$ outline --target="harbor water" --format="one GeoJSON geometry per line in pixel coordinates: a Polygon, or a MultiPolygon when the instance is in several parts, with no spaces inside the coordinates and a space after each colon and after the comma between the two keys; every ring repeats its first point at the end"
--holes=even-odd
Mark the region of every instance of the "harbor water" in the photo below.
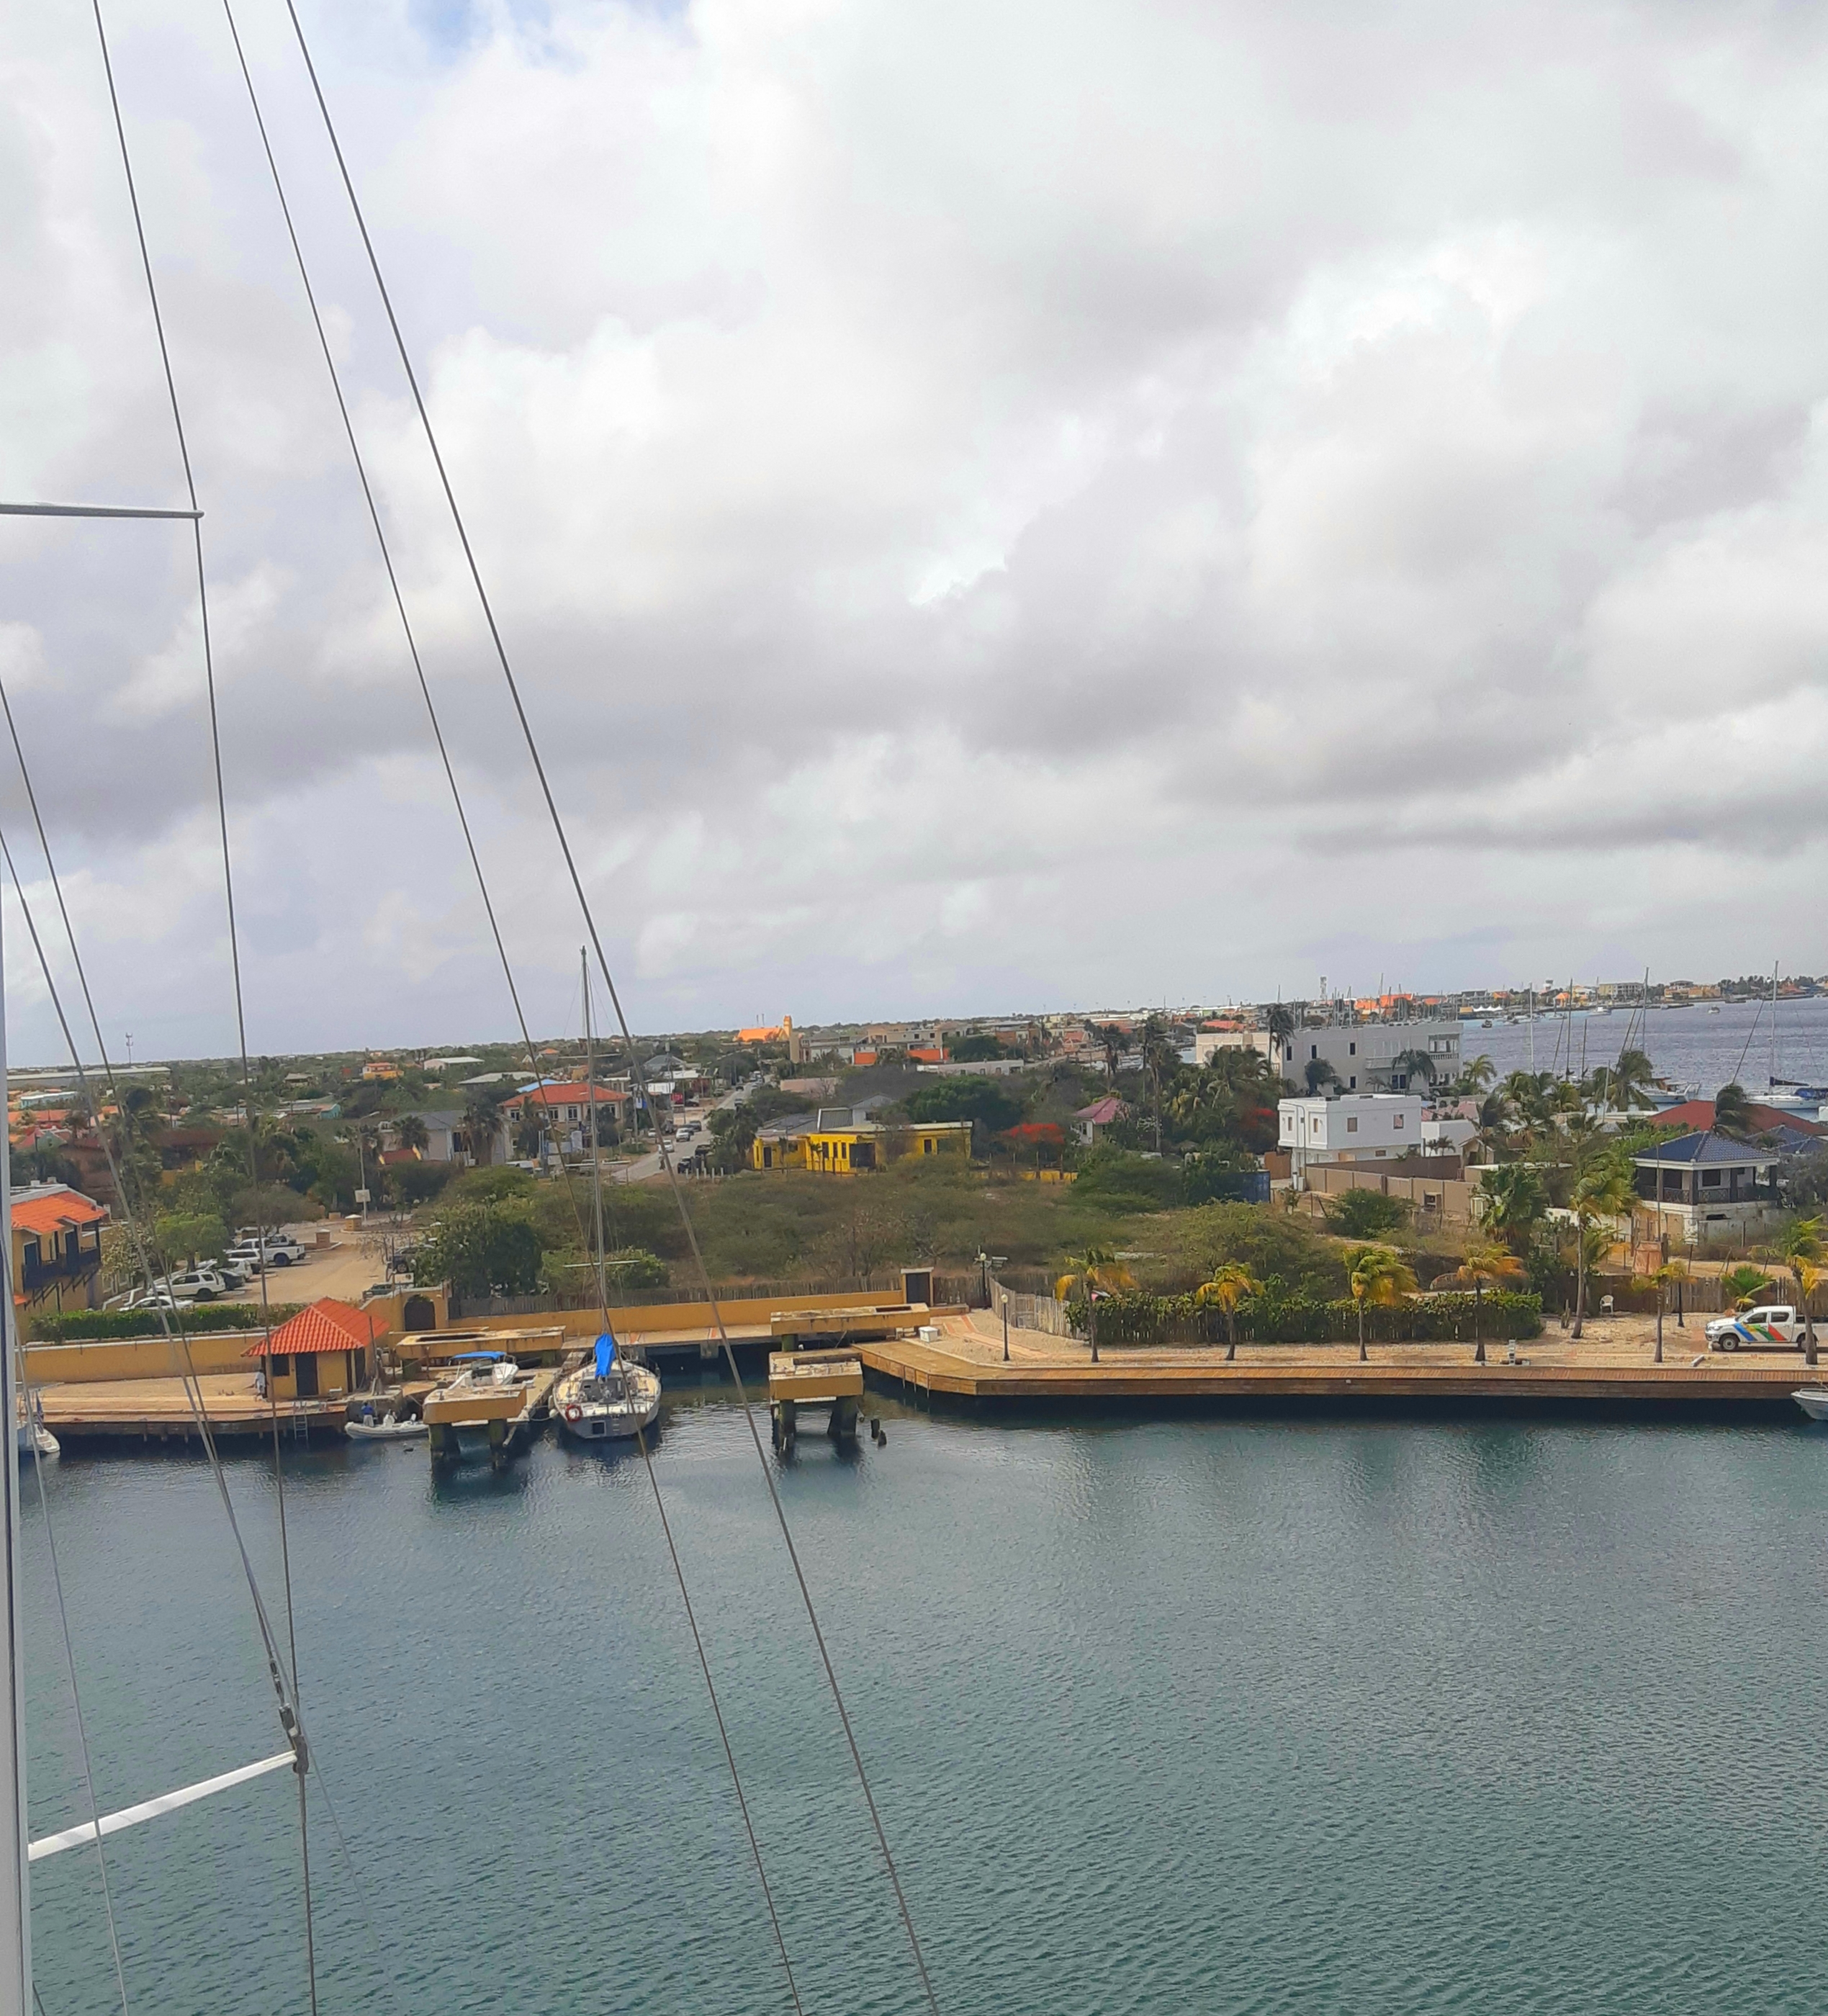
{"type": "Polygon", "coordinates": [[[1675,1085],[1697,1087],[1701,1096],[1711,1097],[1720,1085],[1737,1080],[1754,1099],[1765,1093],[1772,1075],[1819,1087],[1828,1085],[1828,998],[1779,1001],[1775,1013],[1769,1001],[1659,1008],[1639,1014],[1628,999],[1605,1014],[1538,1016],[1532,1031],[1527,1019],[1466,1020],[1461,1024],[1463,1056],[1489,1056],[1500,1077],[1514,1070],[1571,1071],[1576,1076],[1614,1063],[1627,1042],[1647,1053],[1658,1075],[1675,1085]]]}
{"type": "MultiPolygon", "coordinates": [[[[1818,1543],[1828,1442],[1809,1428],[1193,1420],[994,1424],[909,1416],[878,1402],[890,1440],[844,1460],[809,1435],[781,1484],[946,2016],[1276,2012],[1814,2011],[1823,2002],[1815,1913],[1828,1848],[1828,1780],[1816,1766],[1828,1649],[1828,1564],[1818,1543]]],[[[294,1457],[286,1496],[302,1695],[320,1763],[310,1804],[318,2004],[326,2011],[779,2013],[790,2008],[640,1460],[542,1442],[509,1474],[433,1478],[422,1448],[334,1450],[294,1457]]],[[[656,1458],[808,2011],[915,2011],[923,2004],[740,1414],[714,1389],[671,1395],[656,1458]]],[[[239,1568],[207,1471],[193,1458],[67,1457],[45,1479],[103,1810],[254,1760],[280,1746],[239,1568]]],[[[294,1780],[279,1773],[114,1838],[108,1858],[128,1988],[135,2011],[259,2014],[306,2008],[294,1780]]],[[[41,1507],[27,1476],[25,1539],[34,1836],[85,1817],[41,1507]]],[[[93,1852],[45,1861],[34,1871],[34,1955],[45,2016],[118,2007],[93,1852]]],[[[243,1457],[232,1488],[283,1639],[271,1476],[243,1457]]]]}

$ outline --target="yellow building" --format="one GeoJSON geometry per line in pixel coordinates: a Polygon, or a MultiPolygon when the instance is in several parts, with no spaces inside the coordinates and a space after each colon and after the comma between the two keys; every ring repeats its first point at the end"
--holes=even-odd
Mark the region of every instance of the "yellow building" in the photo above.
{"type": "Polygon", "coordinates": [[[305,1399],[356,1391],[368,1383],[376,1326],[365,1312],[335,1298],[323,1298],[296,1314],[243,1354],[250,1359],[263,1359],[273,1396],[279,1400],[305,1399]]]}
{"type": "Polygon", "coordinates": [[[947,1155],[968,1161],[970,1151],[971,1123],[967,1121],[883,1124],[851,1107],[838,1107],[772,1124],[759,1129],[751,1149],[752,1167],[759,1170],[800,1168],[825,1173],[849,1174],[878,1168],[907,1158],[947,1155]]]}

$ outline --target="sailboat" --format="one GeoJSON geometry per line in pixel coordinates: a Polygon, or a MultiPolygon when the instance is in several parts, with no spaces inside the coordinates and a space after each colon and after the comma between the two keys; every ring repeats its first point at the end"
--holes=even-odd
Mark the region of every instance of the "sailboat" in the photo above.
{"type": "Polygon", "coordinates": [[[620,1356],[614,1333],[606,1331],[597,1338],[591,1359],[556,1382],[552,1394],[552,1412],[565,1432],[583,1442],[632,1437],[650,1427],[659,1412],[661,1384],[654,1371],[620,1356]]]}

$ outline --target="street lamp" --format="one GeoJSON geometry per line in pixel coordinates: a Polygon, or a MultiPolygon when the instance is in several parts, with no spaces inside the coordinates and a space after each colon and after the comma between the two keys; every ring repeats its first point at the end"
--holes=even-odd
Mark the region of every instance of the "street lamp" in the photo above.
{"type": "Polygon", "coordinates": [[[1009,1363],[1009,1298],[1006,1292],[1001,1298],[1002,1325],[1002,1359],[1005,1363],[1009,1363]]]}

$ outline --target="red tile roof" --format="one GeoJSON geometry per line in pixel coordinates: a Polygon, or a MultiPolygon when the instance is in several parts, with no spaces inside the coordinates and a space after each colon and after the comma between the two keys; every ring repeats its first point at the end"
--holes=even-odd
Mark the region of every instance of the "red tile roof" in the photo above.
{"type": "Polygon", "coordinates": [[[1085,1108],[1077,1111],[1072,1117],[1096,1125],[1107,1125],[1128,1115],[1128,1108],[1125,1103],[1114,1096],[1107,1096],[1085,1108]]]}
{"type": "MultiPolygon", "coordinates": [[[[513,1107],[529,1102],[549,1107],[585,1103],[589,1089],[582,1082],[531,1088],[503,1102],[505,1107],[513,1107]]],[[[596,1088],[597,1103],[615,1103],[626,1102],[632,1095],[619,1089],[599,1086],[596,1088]]]]}
{"type": "MultiPolygon", "coordinates": [[[[1756,1102],[1749,1103],[1747,1109],[1749,1122],[1754,1131],[1767,1132],[1782,1128],[1809,1135],[1828,1135],[1828,1129],[1793,1110],[1776,1108],[1756,1102]]],[[[1715,1125],[1715,1104],[1712,1100],[1692,1100],[1654,1114],[1653,1123],[1660,1126],[1679,1126],[1697,1130],[1711,1130],[1715,1125]]]]}
{"type": "Polygon", "coordinates": [[[334,1298],[324,1298],[304,1309],[244,1352],[244,1357],[254,1358],[272,1355],[320,1355],[370,1346],[375,1337],[372,1319],[361,1310],[334,1298]]]}
{"type": "Polygon", "coordinates": [[[66,1189],[41,1197],[16,1200],[11,1207],[13,1229],[37,1235],[49,1235],[73,1226],[85,1226],[106,1220],[108,1210],[74,1190],[66,1189]]]}

